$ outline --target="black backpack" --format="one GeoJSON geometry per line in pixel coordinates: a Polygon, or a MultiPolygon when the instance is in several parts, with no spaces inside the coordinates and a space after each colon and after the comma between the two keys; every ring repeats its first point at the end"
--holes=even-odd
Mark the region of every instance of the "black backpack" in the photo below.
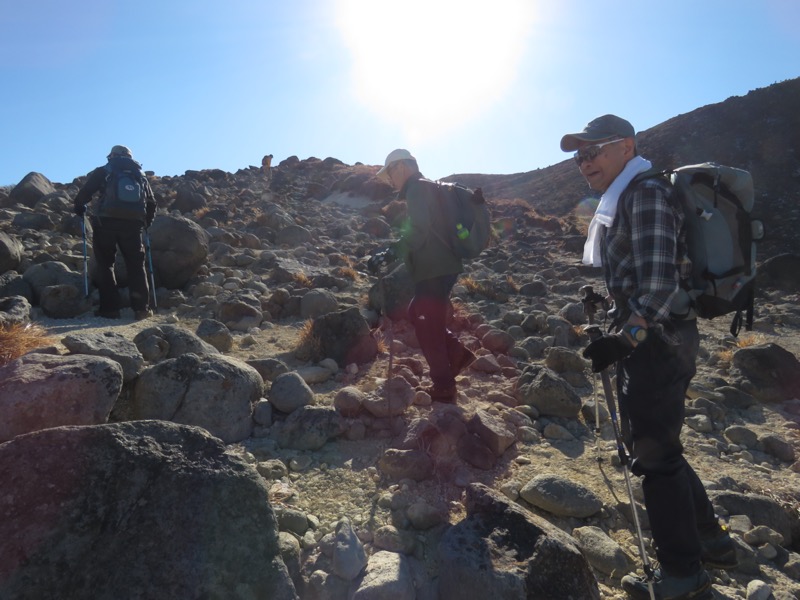
{"type": "Polygon", "coordinates": [[[732,313],[734,317],[730,329],[732,335],[737,336],[743,321],[747,330],[752,328],[756,280],[755,243],[763,238],[764,231],[762,222],[751,218],[754,201],[754,190],[751,174],[743,170],[711,163],[704,163],[663,171],[651,170],[638,175],[633,181],[654,177],[664,177],[673,185],[670,200],[684,215],[688,255],[692,263],[691,277],[681,283],[682,289],[673,302],[672,311],[675,316],[691,316],[692,312],[701,318],[710,319],[732,313]]]}
{"type": "Polygon", "coordinates": [[[138,162],[126,157],[113,157],[104,167],[106,174],[105,189],[101,197],[98,207],[97,216],[146,222],[147,180],[138,162]]]}
{"type": "Polygon", "coordinates": [[[481,188],[471,189],[456,183],[434,182],[438,188],[437,218],[438,226],[433,232],[461,259],[475,259],[488,246],[491,239],[491,222],[490,213],[481,188]]]}

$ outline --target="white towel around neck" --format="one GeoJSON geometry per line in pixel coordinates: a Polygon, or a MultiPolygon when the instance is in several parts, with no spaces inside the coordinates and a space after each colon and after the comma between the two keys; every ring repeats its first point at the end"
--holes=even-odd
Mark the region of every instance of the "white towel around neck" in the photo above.
{"type": "Polygon", "coordinates": [[[636,175],[652,167],[651,162],[638,155],[631,159],[602,196],[589,226],[582,260],[583,264],[598,267],[602,266],[600,247],[601,236],[600,231],[600,226],[610,227],[613,223],[616,214],[619,197],[636,175]]]}

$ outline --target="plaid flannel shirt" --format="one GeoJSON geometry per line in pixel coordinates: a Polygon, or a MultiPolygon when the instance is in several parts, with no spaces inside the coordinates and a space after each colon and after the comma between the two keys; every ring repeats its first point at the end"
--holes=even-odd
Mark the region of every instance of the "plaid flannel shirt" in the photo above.
{"type": "Polygon", "coordinates": [[[643,180],[628,188],[620,198],[616,217],[611,227],[605,228],[601,251],[606,286],[616,305],[610,315],[618,322],[625,321],[632,312],[646,319],[649,324],[654,325],[669,320],[671,302],[678,291],[680,281],[688,277],[691,267],[687,252],[685,233],[682,228],[684,218],[680,209],[674,207],[669,198],[672,186],[662,178],[653,177],[643,180]]]}

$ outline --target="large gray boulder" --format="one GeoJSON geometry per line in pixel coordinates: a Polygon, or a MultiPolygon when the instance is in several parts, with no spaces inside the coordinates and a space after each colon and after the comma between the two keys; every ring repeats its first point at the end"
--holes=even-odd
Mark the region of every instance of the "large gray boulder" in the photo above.
{"type": "Polygon", "coordinates": [[[123,376],[122,368],[117,362],[105,357],[89,356],[61,356],[31,353],[0,367],[0,443],[19,435],[48,428],[69,425],[105,424],[122,388],[123,376]]]}
{"type": "Polygon", "coordinates": [[[79,332],[65,336],[60,342],[73,354],[80,355],[105,356],[119,363],[123,370],[124,383],[127,383],[134,380],[144,368],[144,359],[135,344],[120,333],[109,331],[101,332],[79,332]]]}
{"type": "Polygon", "coordinates": [[[15,325],[23,325],[30,322],[31,314],[31,305],[25,297],[21,296],[11,296],[7,297],[0,297],[0,327],[15,325]]]}
{"type": "Polygon", "coordinates": [[[0,522],[0,598],[68,598],[72,600],[115,600],[121,598],[147,598],[153,600],[255,598],[294,600],[298,598],[279,552],[277,524],[263,480],[253,468],[226,453],[223,445],[200,429],[154,421],[81,427],[63,427],[22,436],[0,446],[0,480],[3,484],[3,517],[0,522]]]}
{"type": "Polygon", "coordinates": [[[22,296],[29,302],[33,302],[33,292],[29,283],[25,281],[24,277],[15,271],[9,271],[0,275],[0,298],[12,296],[22,296]]]}
{"type": "Polygon", "coordinates": [[[264,383],[257,371],[245,363],[222,355],[202,356],[188,354],[175,359],[170,359],[145,369],[137,379],[126,408],[119,411],[120,418],[135,420],[140,419],[157,419],[202,427],[227,443],[238,442],[250,436],[253,428],[252,414],[254,405],[263,394],[264,383]]]}
{"type": "Polygon", "coordinates": [[[32,209],[41,198],[56,191],[51,182],[42,174],[35,172],[30,172],[13,188],[9,194],[9,200],[14,204],[18,204],[32,209]]]}
{"type": "Polygon", "coordinates": [[[219,350],[203,340],[193,332],[178,326],[165,324],[145,329],[141,331],[134,337],[133,341],[146,361],[155,362],[162,360],[176,358],[189,353],[203,355],[220,354],[219,350]]]}
{"type": "Polygon", "coordinates": [[[311,329],[311,337],[319,342],[318,346],[313,349],[311,358],[318,360],[325,358],[332,358],[340,365],[348,365],[352,363],[363,364],[372,361],[377,355],[377,341],[373,338],[368,324],[356,306],[343,311],[326,314],[314,319],[311,329]]]}
{"type": "Polygon", "coordinates": [[[776,344],[770,343],[761,345],[745,347],[737,350],[733,356],[733,365],[747,380],[743,386],[744,390],[763,402],[779,402],[796,397],[800,386],[800,361],[789,351],[776,344]]]}
{"type": "Polygon", "coordinates": [[[514,392],[516,398],[522,404],[535,407],[541,415],[570,418],[577,417],[582,403],[580,397],[569,383],[555,372],[548,368],[537,365],[530,365],[524,368],[515,385],[514,392]]]}
{"type": "Polygon", "coordinates": [[[44,289],[49,286],[70,285],[79,290],[83,289],[84,283],[82,274],[71,270],[67,265],[59,261],[46,261],[41,263],[33,264],[24,271],[23,276],[24,280],[29,284],[32,289],[35,303],[39,302],[44,289]]]}
{"type": "Polygon", "coordinates": [[[84,290],[76,287],[70,284],[60,284],[45,287],[40,290],[39,303],[44,314],[49,317],[57,319],[63,319],[74,318],[92,309],[91,298],[86,297],[84,290]]]}
{"type": "Polygon", "coordinates": [[[4,232],[0,232],[0,274],[10,270],[16,269],[19,265],[22,259],[23,248],[22,244],[17,237],[8,234],[4,232]]]}
{"type": "Polygon", "coordinates": [[[439,549],[439,600],[462,600],[466,598],[511,598],[537,600],[547,598],[557,598],[565,600],[599,600],[600,596],[598,585],[590,567],[573,538],[566,533],[482,484],[471,484],[466,491],[466,518],[449,529],[443,535],[439,549]]]}
{"type": "Polygon", "coordinates": [[[154,275],[156,286],[171,289],[182,288],[206,262],[209,248],[209,236],[199,225],[186,218],[169,215],[159,215],[149,229],[154,275]]]}

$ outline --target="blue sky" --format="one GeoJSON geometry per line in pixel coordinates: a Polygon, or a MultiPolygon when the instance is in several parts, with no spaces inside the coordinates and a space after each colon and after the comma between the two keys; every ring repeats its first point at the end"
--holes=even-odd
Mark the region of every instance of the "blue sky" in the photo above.
{"type": "Polygon", "coordinates": [[[65,184],[100,165],[113,144],[127,144],[144,167],[160,175],[179,175],[190,169],[218,168],[232,172],[259,163],[263,154],[274,154],[274,165],[288,157],[335,157],[347,163],[382,164],[387,153],[397,147],[409,148],[428,177],[437,178],[456,173],[516,173],[548,166],[566,159],[558,144],[563,133],[580,130],[589,119],[611,111],[630,120],[641,131],[680,114],[800,75],[800,3],[795,0],[675,0],[666,3],[641,0],[392,0],[140,0],[131,3],[112,0],[2,0],[0,11],[0,185],[13,185],[32,170],[65,184]]]}

